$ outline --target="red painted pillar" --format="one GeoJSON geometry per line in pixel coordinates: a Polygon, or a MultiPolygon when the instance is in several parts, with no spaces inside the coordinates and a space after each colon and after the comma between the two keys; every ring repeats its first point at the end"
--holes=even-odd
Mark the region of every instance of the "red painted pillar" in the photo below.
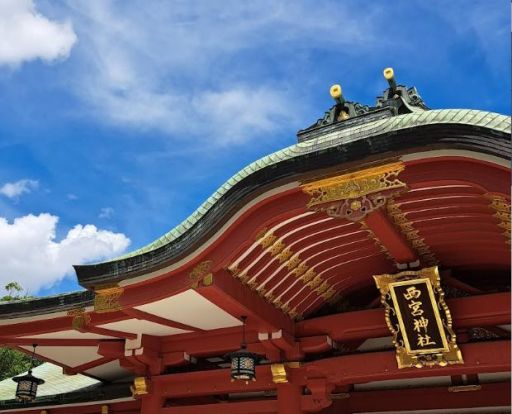
{"type": "Polygon", "coordinates": [[[160,414],[163,405],[163,401],[161,389],[161,385],[157,383],[151,383],[150,393],[146,395],[141,398],[141,414],[160,414]]]}
{"type": "Polygon", "coordinates": [[[303,414],[301,407],[302,387],[295,385],[291,383],[287,383],[283,384],[278,384],[277,389],[277,396],[278,414],[303,414]]]}

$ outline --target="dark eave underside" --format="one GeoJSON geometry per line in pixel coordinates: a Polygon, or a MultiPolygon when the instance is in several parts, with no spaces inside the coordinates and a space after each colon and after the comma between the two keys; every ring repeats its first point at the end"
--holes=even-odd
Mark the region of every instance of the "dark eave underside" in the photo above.
{"type": "Polygon", "coordinates": [[[80,307],[85,307],[92,306],[94,299],[94,292],[90,291],[81,291],[70,293],[33,299],[1,303],[0,306],[0,319],[6,319],[17,318],[21,316],[25,317],[36,316],[43,314],[58,312],[63,312],[80,307]]]}
{"type": "Polygon", "coordinates": [[[119,260],[92,265],[75,266],[79,283],[86,288],[117,282],[160,269],[182,258],[199,246],[209,237],[251,198],[279,182],[301,179],[314,172],[344,164],[348,167],[355,167],[354,163],[364,160],[366,162],[398,156],[406,153],[438,149],[452,149],[467,150],[490,155],[504,159],[511,159],[510,135],[494,129],[469,125],[445,123],[419,126],[380,134],[327,148],[322,146],[315,150],[260,169],[236,184],[188,231],[175,240],[155,250],[119,260]]]}

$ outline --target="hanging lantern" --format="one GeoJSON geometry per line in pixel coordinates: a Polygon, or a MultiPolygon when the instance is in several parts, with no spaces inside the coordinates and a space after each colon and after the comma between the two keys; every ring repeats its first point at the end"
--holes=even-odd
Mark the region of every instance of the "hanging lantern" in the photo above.
{"type": "Polygon", "coordinates": [[[34,358],[36,345],[33,345],[34,349],[32,354],[31,369],[29,370],[27,375],[12,378],[13,381],[17,383],[16,395],[16,399],[19,401],[28,402],[33,401],[36,397],[37,393],[37,389],[39,385],[44,384],[45,381],[32,375],[32,369],[34,365],[34,358]]]}
{"type": "Polygon", "coordinates": [[[231,361],[231,375],[232,381],[239,380],[247,382],[251,381],[255,381],[256,377],[255,368],[260,358],[259,355],[247,351],[245,332],[245,328],[246,316],[241,317],[243,324],[243,336],[240,350],[229,354],[231,361]]]}

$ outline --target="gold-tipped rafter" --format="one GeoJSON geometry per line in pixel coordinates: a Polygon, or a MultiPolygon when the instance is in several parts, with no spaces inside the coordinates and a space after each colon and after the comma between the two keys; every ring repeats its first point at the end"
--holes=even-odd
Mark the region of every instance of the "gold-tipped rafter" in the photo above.
{"type": "Polygon", "coordinates": [[[392,198],[388,200],[387,207],[388,215],[398,227],[403,235],[404,235],[411,245],[411,246],[418,254],[423,263],[428,266],[432,266],[438,264],[438,260],[425,242],[424,238],[419,235],[419,230],[415,229],[411,221],[407,218],[405,213],[403,213],[398,204],[392,198]]]}
{"type": "MultiPolygon", "coordinates": [[[[290,273],[307,286],[326,301],[330,300],[335,296],[336,291],[330,283],[319,275],[307,264],[288,246],[283,241],[278,239],[272,232],[262,233],[260,232],[257,237],[258,244],[264,249],[273,257],[274,257],[290,271],[290,273]]],[[[302,318],[296,308],[290,309],[289,303],[283,303],[280,298],[275,297],[273,290],[268,290],[264,284],[257,284],[254,277],[246,272],[240,270],[236,264],[232,264],[227,269],[243,283],[247,285],[261,296],[294,319],[302,318]]]]}
{"type": "Polygon", "coordinates": [[[511,242],[511,206],[510,201],[503,196],[495,194],[486,194],[486,197],[491,201],[490,206],[494,212],[493,216],[498,220],[498,226],[503,229],[503,235],[509,245],[511,242]]]}

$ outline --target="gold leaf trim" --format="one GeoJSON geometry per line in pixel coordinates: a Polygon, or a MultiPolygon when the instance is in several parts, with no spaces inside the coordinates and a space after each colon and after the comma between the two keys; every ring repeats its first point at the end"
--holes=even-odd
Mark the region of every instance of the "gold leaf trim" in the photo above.
{"type": "Polygon", "coordinates": [[[387,205],[387,209],[388,215],[399,228],[401,232],[409,242],[411,246],[415,249],[423,263],[428,266],[432,266],[438,264],[438,261],[434,254],[424,240],[419,234],[419,230],[415,229],[412,222],[408,220],[405,213],[404,214],[393,198],[389,198],[387,205]]]}
{"type": "Polygon", "coordinates": [[[396,357],[399,369],[412,367],[421,368],[426,366],[456,364],[464,363],[461,352],[456,342],[456,337],[452,325],[452,317],[449,309],[444,299],[444,295],[437,266],[433,266],[414,271],[410,270],[404,271],[397,274],[385,274],[373,276],[375,283],[381,294],[381,302],[384,306],[386,323],[393,336],[393,340],[396,350],[396,357]],[[437,325],[440,329],[440,334],[446,347],[433,350],[429,352],[421,351],[408,351],[407,339],[402,331],[402,314],[398,305],[394,302],[392,286],[405,284],[420,281],[427,284],[432,304],[437,325]]]}
{"type": "Polygon", "coordinates": [[[307,205],[308,209],[316,205],[334,201],[349,199],[354,199],[385,190],[397,188],[403,188],[407,185],[397,177],[405,168],[404,163],[398,162],[341,175],[316,181],[302,186],[303,191],[311,197],[307,205]]]}
{"type": "Polygon", "coordinates": [[[201,283],[205,286],[210,286],[213,282],[213,275],[211,269],[213,263],[210,259],[205,261],[201,262],[193,268],[193,269],[189,274],[189,279],[191,283],[191,289],[197,289],[201,283]]]}
{"type": "Polygon", "coordinates": [[[72,322],[72,329],[76,330],[80,330],[85,328],[90,322],[91,320],[91,316],[87,313],[85,312],[85,308],[80,308],[76,309],[70,310],[67,313],[68,316],[73,317],[72,322]]]}
{"type": "Polygon", "coordinates": [[[509,201],[503,196],[495,194],[487,194],[484,196],[490,200],[489,206],[494,212],[493,216],[497,219],[499,227],[505,230],[502,234],[505,238],[507,243],[510,244],[511,238],[511,206],[509,201]]]}
{"type": "Polygon", "coordinates": [[[116,287],[105,288],[103,289],[95,290],[94,306],[94,310],[99,313],[114,312],[123,309],[119,301],[124,291],[124,288],[116,286],[116,287]]]}

